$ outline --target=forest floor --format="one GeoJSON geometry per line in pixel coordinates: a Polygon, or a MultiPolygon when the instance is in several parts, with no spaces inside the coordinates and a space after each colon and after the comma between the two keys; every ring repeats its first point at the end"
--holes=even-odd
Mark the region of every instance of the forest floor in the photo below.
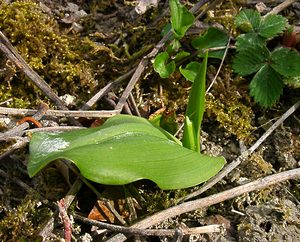
{"type": "MultiPolygon", "coordinates": [[[[202,152],[216,156],[220,155],[226,158],[227,164],[235,164],[234,169],[212,186],[200,193],[202,185],[179,190],[161,190],[151,181],[141,180],[125,186],[111,186],[92,183],[82,183],[81,178],[62,163],[48,166],[31,179],[28,175],[27,168],[29,152],[28,145],[33,129],[52,127],[73,126],[95,127],[100,125],[110,116],[118,113],[118,106],[125,113],[149,118],[161,114],[166,120],[166,127],[176,132],[183,122],[191,83],[176,72],[166,79],[161,78],[154,70],[152,64],[154,57],[148,54],[159,48],[164,49],[166,42],[158,45],[162,38],[161,31],[169,21],[168,1],[126,1],[116,0],[94,1],[74,0],[8,1],[0,0],[0,28],[2,32],[0,57],[0,140],[1,144],[0,167],[0,241],[107,241],[125,241],[127,236],[129,241],[300,241],[300,188],[298,183],[300,159],[300,136],[299,89],[285,86],[279,101],[269,108],[263,108],[253,100],[249,93],[249,84],[251,79],[239,77],[231,68],[235,49],[230,47],[222,65],[220,59],[209,59],[207,73],[207,87],[215,80],[206,97],[206,111],[202,125],[201,140],[202,152]],[[45,114],[46,110],[38,106],[41,102],[56,110],[79,110],[78,118],[45,114]],[[40,121],[36,125],[30,121],[20,124],[24,116],[32,116],[36,111],[35,118],[40,121]],[[50,85],[50,90],[35,87],[44,80],[50,85]],[[88,109],[100,112],[92,117],[85,113],[88,109]],[[52,94],[59,95],[65,102],[55,99],[52,94]],[[284,171],[295,171],[295,175],[290,175],[284,171]],[[252,181],[254,187],[245,187],[252,181]],[[282,176],[269,176],[282,172],[282,176]],[[14,47],[21,56],[14,54],[14,47]],[[291,107],[295,107],[290,113],[286,113],[291,107]],[[204,232],[195,231],[202,228],[204,232]],[[31,112],[27,109],[38,109],[31,112]]],[[[235,40],[234,18],[241,9],[259,9],[263,16],[284,2],[292,2],[279,12],[295,27],[297,39],[294,50],[300,52],[300,1],[181,1],[189,8],[199,4],[196,14],[202,14],[181,41],[184,49],[191,51],[190,40],[213,26],[230,34],[232,47],[235,40]]],[[[271,46],[281,46],[283,37],[279,36],[272,41],[271,46]]],[[[183,132],[178,132],[179,139],[183,132]]]]}

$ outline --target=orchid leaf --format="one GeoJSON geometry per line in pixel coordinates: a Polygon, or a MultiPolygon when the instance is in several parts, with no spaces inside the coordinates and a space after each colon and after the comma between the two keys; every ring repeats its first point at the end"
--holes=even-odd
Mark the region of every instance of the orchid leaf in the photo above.
{"type": "Polygon", "coordinates": [[[205,100],[206,78],[206,74],[208,54],[207,51],[205,57],[201,65],[201,66],[193,83],[190,95],[186,112],[186,117],[193,124],[188,126],[193,127],[195,144],[193,147],[190,147],[191,133],[189,129],[185,127],[183,137],[183,146],[193,150],[200,153],[200,133],[201,125],[205,108],[205,100]]]}
{"type": "Polygon", "coordinates": [[[28,172],[31,178],[51,162],[57,159],[64,159],[69,160],[74,163],[85,178],[98,183],[110,185],[121,185],[142,179],[148,179],[153,181],[162,189],[179,189],[194,186],[207,180],[216,174],[223,166],[225,162],[224,158],[220,157],[212,157],[198,153],[188,149],[169,139],[168,135],[153,125],[147,120],[142,118],[126,115],[119,115],[109,119],[105,124],[100,127],[59,133],[37,132],[33,134],[30,143],[30,156],[28,166],[28,172]]]}

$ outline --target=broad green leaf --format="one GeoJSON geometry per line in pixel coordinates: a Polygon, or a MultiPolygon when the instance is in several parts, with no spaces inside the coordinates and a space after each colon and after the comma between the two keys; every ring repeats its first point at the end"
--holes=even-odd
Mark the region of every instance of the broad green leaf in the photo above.
{"type": "MultiPolygon", "coordinates": [[[[206,55],[202,63],[198,73],[193,83],[189,97],[186,113],[186,117],[188,117],[191,123],[194,130],[194,134],[196,142],[194,150],[200,153],[200,133],[201,125],[205,108],[205,104],[206,74],[208,54],[207,52],[206,55]]],[[[184,143],[191,138],[186,136],[192,135],[184,127],[183,140],[183,147],[189,147],[189,143],[184,143]]]]}
{"type": "Polygon", "coordinates": [[[279,98],[282,93],[283,89],[283,84],[282,80],[280,76],[273,68],[268,65],[265,65],[258,71],[252,80],[250,84],[250,93],[254,98],[254,100],[264,107],[271,107],[279,98]]]}
{"type": "MultiPolygon", "coordinates": [[[[228,37],[226,33],[216,28],[210,27],[203,35],[196,38],[192,40],[192,45],[195,49],[203,51],[199,56],[202,57],[205,55],[205,50],[209,48],[220,47],[224,47],[226,46],[228,41],[228,37]]],[[[224,50],[218,50],[214,51],[209,51],[208,56],[209,57],[222,59],[222,58],[224,54],[224,50]]]]}
{"type": "Polygon", "coordinates": [[[163,189],[178,189],[193,186],[203,182],[215,175],[223,166],[225,162],[224,158],[212,157],[200,154],[191,150],[187,149],[167,138],[164,133],[159,130],[148,121],[142,118],[125,115],[118,115],[108,120],[103,126],[95,128],[58,133],[54,133],[38,132],[33,134],[29,145],[30,153],[28,168],[28,172],[31,177],[35,175],[42,169],[51,162],[57,159],[67,159],[74,163],[78,168],[83,176],[92,181],[103,184],[112,185],[123,185],[141,179],[148,179],[156,182],[159,187],[163,189]]]}
{"type": "Polygon", "coordinates": [[[278,48],[271,53],[271,64],[272,68],[276,70],[277,72],[286,77],[290,77],[299,76],[300,74],[300,55],[296,52],[290,49],[286,48],[278,48]]]}
{"type": "Polygon", "coordinates": [[[270,54],[268,49],[264,46],[257,45],[253,46],[250,46],[238,52],[234,59],[233,63],[233,67],[235,72],[242,76],[245,76],[253,73],[258,71],[260,69],[268,62],[270,54]]]}
{"type": "Polygon", "coordinates": [[[184,36],[186,32],[192,25],[195,19],[192,13],[190,13],[186,7],[179,2],[179,0],[171,0],[169,1],[171,16],[171,22],[173,30],[175,37],[180,38],[184,37],[184,36]]]}
{"type": "Polygon", "coordinates": [[[201,67],[201,64],[198,62],[190,62],[184,69],[181,65],[179,68],[180,73],[186,78],[184,79],[190,80],[188,81],[194,82],[195,79],[197,75],[198,74],[201,67]]]}
{"type": "Polygon", "coordinates": [[[263,36],[265,38],[272,38],[283,32],[287,24],[287,20],[283,17],[284,16],[271,14],[272,15],[268,15],[265,17],[263,17],[258,30],[259,35],[263,36]]]}
{"type": "Polygon", "coordinates": [[[169,77],[175,70],[176,66],[174,61],[169,61],[171,62],[167,63],[169,60],[169,54],[166,52],[160,52],[155,58],[153,66],[154,66],[154,70],[158,73],[159,73],[160,77],[165,78],[169,77]]]}
{"type": "Polygon", "coordinates": [[[257,11],[249,9],[244,9],[246,10],[242,10],[235,18],[235,26],[245,32],[256,32],[259,28],[261,20],[261,16],[260,15],[257,11]]]}

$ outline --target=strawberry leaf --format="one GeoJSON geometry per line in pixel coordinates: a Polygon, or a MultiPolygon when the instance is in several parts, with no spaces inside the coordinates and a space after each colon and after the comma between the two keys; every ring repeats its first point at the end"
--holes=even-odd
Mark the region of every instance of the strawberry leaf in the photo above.
{"type": "Polygon", "coordinates": [[[267,15],[266,17],[262,18],[262,20],[258,29],[258,33],[265,38],[272,38],[283,32],[287,24],[287,19],[280,15],[276,15],[272,14],[273,15],[267,15]]]}
{"type": "Polygon", "coordinates": [[[271,54],[271,64],[272,68],[276,70],[277,72],[286,77],[290,77],[299,76],[300,74],[300,55],[296,52],[290,49],[286,48],[281,48],[274,50],[271,54]]]}
{"type": "Polygon", "coordinates": [[[250,84],[250,93],[254,98],[254,100],[264,107],[269,107],[273,105],[279,98],[282,93],[283,89],[283,83],[281,77],[273,68],[268,65],[264,65],[255,75],[250,84]]]}
{"type": "Polygon", "coordinates": [[[247,48],[243,49],[239,52],[237,54],[234,60],[233,65],[235,72],[242,76],[245,76],[253,73],[256,72],[264,66],[268,60],[270,55],[269,51],[265,46],[255,45],[254,46],[250,46],[247,48]]]}
{"type": "Polygon", "coordinates": [[[235,19],[235,26],[245,32],[252,32],[256,31],[259,27],[260,26],[261,18],[260,14],[256,11],[249,9],[245,9],[238,14],[235,19]]]}

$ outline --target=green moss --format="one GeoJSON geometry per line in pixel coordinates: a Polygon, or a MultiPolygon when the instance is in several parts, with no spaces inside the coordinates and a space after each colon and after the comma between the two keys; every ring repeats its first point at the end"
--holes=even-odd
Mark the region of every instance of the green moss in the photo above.
{"type": "MultiPolygon", "coordinates": [[[[208,117],[212,117],[218,121],[221,127],[222,127],[231,134],[235,135],[239,140],[250,142],[253,138],[251,137],[251,133],[254,129],[251,123],[254,117],[254,114],[250,106],[245,105],[249,102],[248,90],[244,88],[239,80],[233,80],[233,73],[230,66],[225,66],[222,72],[215,82],[211,91],[206,97],[206,111],[208,117]]],[[[215,70],[210,65],[209,70],[214,76],[215,70]]]]}
{"type": "MultiPolygon", "coordinates": [[[[83,94],[82,99],[88,93],[95,88],[96,83],[92,68],[88,62],[84,58],[85,52],[80,52],[81,39],[76,39],[76,36],[68,36],[60,32],[59,28],[55,20],[42,12],[37,4],[31,1],[18,1],[8,4],[1,0],[0,19],[0,28],[8,38],[28,64],[43,77],[58,94],[62,95],[66,93],[77,96],[83,94]]],[[[2,73],[1,84],[0,102],[12,97],[14,99],[9,106],[27,107],[36,103],[37,94],[33,95],[31,93],[41,93],[33,85],[30,80],[28,80],[22,75],[13,75],[6,83],[2,73]]],[[[7,60],[4,64],[4,68],[7,68],[7,60]]]]}
{"type": "MultiPolygon", "coordinates": [[[[6,212],[5,216],[0,220],[0,241],[37,241],[34,236],[39,227],[39,225],[43,220],[49,216],[49,212],[48,209],[37,209],[38,201],[30,199],[25,199],[20,205],[6,212]]],[[[2,207],[5,212],[6,209],[2,207]]]]}

